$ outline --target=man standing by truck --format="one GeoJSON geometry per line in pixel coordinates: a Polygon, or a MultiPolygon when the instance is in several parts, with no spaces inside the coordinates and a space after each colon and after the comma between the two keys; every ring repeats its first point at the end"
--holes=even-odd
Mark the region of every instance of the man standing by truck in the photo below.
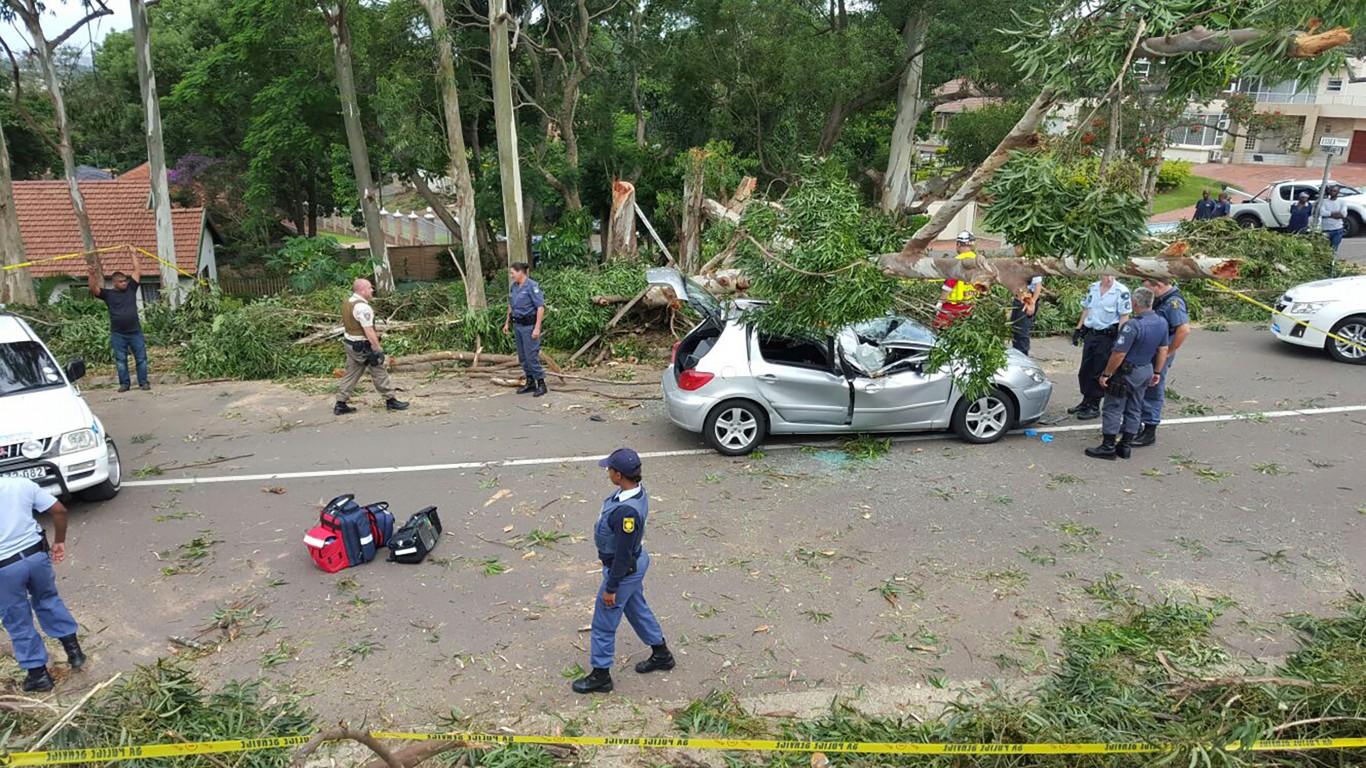
{"type": "Polygon", "coordinates": [[[1345,202],[1338,199],[1339,189],[1336,185],[1327,187],[1324,199],[1320,200],[1318,204],[1318,214],[1322,231],[1328,239],[1336,258],[1344,233],[1344,226],[1347,213],[1347,207],[1345,202]]]}

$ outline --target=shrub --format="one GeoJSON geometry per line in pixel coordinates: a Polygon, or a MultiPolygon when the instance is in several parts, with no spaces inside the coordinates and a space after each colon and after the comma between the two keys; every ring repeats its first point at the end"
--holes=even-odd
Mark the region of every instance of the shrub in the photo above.
{"type": "Polygon", "coordinates": [[[537,264],[538,268],[547,270],[573,267],[582,268],[589,267],[596,263],[597,259],[589,244],[593,231],[593,220],[592,213],[586,209],[567,210],[552,230],[543,237],[537,247],[538,255],[537,264]]]}
{"type": "Polygon", "coordinates": [[[1184,160],[1167,160],[1160,167],[1155,189],[1159,192],[1167,191],[1179,187],[1192,176],[1192,163],[1184,160]]]}

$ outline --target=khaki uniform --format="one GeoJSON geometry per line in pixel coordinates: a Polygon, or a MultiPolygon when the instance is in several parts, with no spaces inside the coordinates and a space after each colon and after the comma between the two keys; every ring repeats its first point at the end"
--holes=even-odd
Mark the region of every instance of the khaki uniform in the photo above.
{"type": "Polygon", "coordinates": [[[346,403],[351,397],[363,374],[368,370],[376,390],[386,401],[395,398],[396,391],[391,383],[388,372],[382,365],[374,366],[366,364],[368,341],[364,330],[373,326],[373,311],[368,303],[357,294],[353,294],[342,305],[343,339],[345,347],[346,364],[337,395],[337,403],[346,403]],[[360,351],[355,348],[353,342],[365,345],[360,351]]]}

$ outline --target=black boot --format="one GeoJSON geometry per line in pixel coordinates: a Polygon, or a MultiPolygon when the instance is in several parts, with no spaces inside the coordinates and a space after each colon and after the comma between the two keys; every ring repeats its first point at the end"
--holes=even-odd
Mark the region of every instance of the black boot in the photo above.
{"type": "Polygon", "coordinates": [[[1111,460],[1115,460],[1117,455],[1116,446],[1116,436],[1107,434],[1103,436],[1102,444],[1093,448],[1087,448],[1084,453],[1090,457],[1111,460]]]}
{"type": "Polygon", "coordinates": [[[1083,399],[1081,402],[1067,410],[1067,414],[1075,414],[1081,411],[1089,409],[1092,405],[1088,399],[1083,399]]]}
{"type": "Polygon", "coordinates": [[[1084,402],[1075,413],[1077,420],[1093,420],[1101,416],[1100,405],[1098,402],[1088,400],[1084,402]]]}
{"type": "Polygon", "coordinates": [[[409,402],[401,401],[395,398],[390,398],[386,400],[386,410],[391,411],[399,411],[406,410],[409,406],[409,402]]]}
{"type": "Polygon", "coordinates": [[[572,689],[575,693],[584,694],[599,692],[610,692],[613,688],[613,683],[609,669],[594,668],[588,676],[575,681],[572,685],[572,689]]]}
{"type": "Polygon", "coordinates": [[[75,634],[73,634],[59,639],[67,655],[68,663],[73,670],[79,669],[84,665],[86,658],[75,634]]]}
{"type": "Polygon", "coordinates": [[[1143,447],[1150,446],[1156,443],[1156,435],[1158,424],[1144,424],[1140,433],[1131,441],[1131,445],[1135,447],[1143,447]]]}
{"type": "Polygon", "coordinates": [[[334,404],[333,415],[344,415],[356,412],[355,408],[350,406],[345,402],[338,401],[334,404]]]}
{"type": "Polygon", "coordinates": [[[24,692],[44,692],[51,691],[55,684],[46,666],[26,670],[27,676],[21,687],[24,692]]]}
{"type": "Polygon", "coordinates": [[[538,378],[535,383],[535,389],[533,397],[540,397],[544,395],[548,392],[544,378],[538,378]]]}
{"type": "Polygon", "coordinates": [[[1123,459],[1130,459],[1131,455],[1131,444],[1134,436],[1128,433],[1124,433],[1119,436],[1118,441],[1115,446],[1115,453],[1118,458],[1123,459]]]}
{"type": "Polygon", "coordinates": [[[676,667],[676,662],[666,643],[662,643],[656,646],[652,646],[652,653],[650,657],[634,666],[636,672],[643,674],[658,670],[668,671],[676,667]]]}
{"type": "Polygon", "coordinates": [[[523,386],[516,390],[515,394],[528,394],[536,391],[536,380],[528,375],[525,379],[525,383],[523,386]]]}

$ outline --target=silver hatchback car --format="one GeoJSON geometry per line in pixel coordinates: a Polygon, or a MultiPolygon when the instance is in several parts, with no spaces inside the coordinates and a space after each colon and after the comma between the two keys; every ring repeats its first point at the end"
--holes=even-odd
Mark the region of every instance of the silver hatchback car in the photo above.
{"type": "Polygon", "coordinates": [[[936,340],[932,330],[909,318],[890,316],[850,326],[821,340],[782,338],[764,334],[742,321],[745,308],[758,302],[742,299],[725,308],[701,287],[672,268],[654,268],[646,273],[650,284],[666,287],[704,317],[674,348],[671,364],[662,376],[663,397],[670,419],[681,428],[701,434],[709,445],[724,455],[743,455],[755,449],[768,434],[823,434],[952,430],[969,443],[994,443],[1011,429],[1034,422],[1044,414],[1053,386],[1033,360],[1011,348],[1008,365],[994,376],[995,386],[987,396],[968,402],[947,371],[924,369],[936,340]]]}

